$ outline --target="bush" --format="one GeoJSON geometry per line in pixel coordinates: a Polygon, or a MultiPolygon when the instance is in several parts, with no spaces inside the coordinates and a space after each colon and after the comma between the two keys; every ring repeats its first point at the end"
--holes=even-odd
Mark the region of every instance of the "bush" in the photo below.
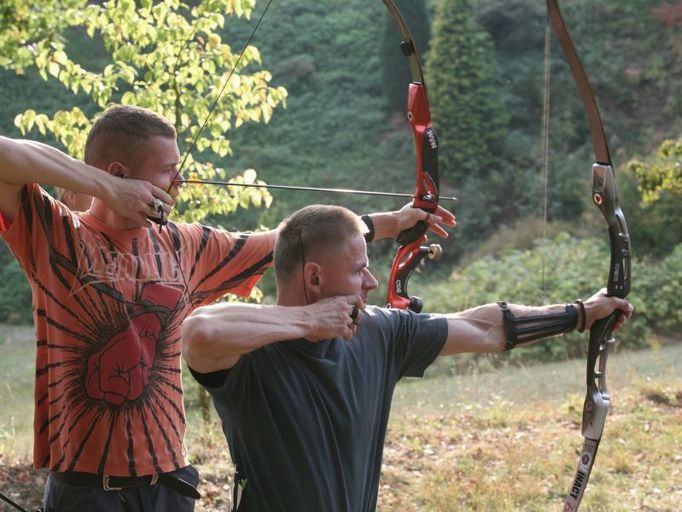
{"type": "Polygon", "coordinates": [[[647,271],[636,274],[637,280],[632,291],[636,290],[637,300],[635,304],[637,320],[643,322],[654,334],[679,336],[682,325],[682,307],[679,288],[682,281],[682,244],[679,244],[669,255],[659,262],[643,261],[640,266],[647,271]]]}
{"type": "MultiPolygon", "coordinates": [[[[437,305],[440,312],[457,311],[481,304],[504,300],[511,303],[538,304],[562,303],[579,297],[586,299],[605,284],[609,261],[608,241],[604,239],[576,239],[563,232],[554,239],[539,243],[531,250],[504,249],[497,257],[485,257],[454,271],[446,285],[432,285],[429,290],[430,304],[437,305]]],[[[682,278],[682,244],[662,261],[635,259],[632,263],[632,286],[629,298],[635,308],[635,315],[622,331],[617,333],[618,347],[631,349],[650,346],[656,343],[655,335],[677,334],[682,326],[682,306],[678,288],[682,278]]],[[[439,362],[435,371],[459,372],[476,370],[492,365],[515,364],[585,357],[588,335],[574,332],[562,337],[519,350],[493,356],[481,355],[451,358],[439,362]]]]}

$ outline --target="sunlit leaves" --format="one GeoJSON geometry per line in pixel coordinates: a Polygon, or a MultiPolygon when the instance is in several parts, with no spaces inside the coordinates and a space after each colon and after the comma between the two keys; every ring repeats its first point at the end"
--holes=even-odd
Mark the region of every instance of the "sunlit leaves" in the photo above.
{"type": "Polygon", "coordinates": [[[667,140],[662,143],[657,152],[655,157],[646,162],[635,160],[629,162],[629,168],[633,170],[638,180],[640,189],[643,194],[643,201],[646,206],[658,200],[663,192],[667,191],[682,197],[682,138],[675,140],[667,140]]]}
{"type": "MultiPolygon", "coordinates": [[[[180,197],[183,203],[179,206],[183,219],[189,222],[196,222],[210,214],[218,215],[230,213],[239,207],[246,208],[250,206],[263,207],[269,207],[272,201],[272,197],[266,189],[230,185],[222,186],[194,184],[183,186],[180,197]]],[[[265,184],[257,176],[255,171],[251,169],[246,171],[241,175],[228,175],[226,171],[217,168],[210,163],[200,163],[195,161],[190,157],[188,161],[188,168],[192,169],[185,177],[190,180],[217,181],[239,184],[265,184]]]]}
{"type": "MultiPolygon", "coordinates": [[[[140,105],[162,114],[175,124],[182,152],[193,146],[193,155],[205,153],[207,158],[219,159],[231,155],[229,132],[247,122],[268,122],[275,108],[284,104],[286,92],[283,88],[270,86],[271,74],[257,69],[261,61],[259,51],[253,45],[241,50],[245,41],[225,43],[217,31],[223,27],[226,15],[251,16],[255,0],[204,0],[192,5],[177,0],[145,1],[122,0],[98,3],[70,0],[57,1],[51,10],[42,2],[29,4],[13,0],[17,7],[15,19],[25,21],[25,32],[5,32],[0,37],[0,65],[20,70],[19,61],[2,56],[3,49],[16,49],[23,65],[32,65],[45,80],[57,80],[75,94],[83,92],[102,110],[115,103],[140,105]],[[100,71],[87,70],[69,57],[62,35],[65,29],[82,30],[93,40],[93,45],[102,45],[111,57],[100,71]],[[48,35],[27,43],[28,27],[40,22],[49,28],[48,35]]],[[[199,220],[209,214],[229,212],[238,207],[269,205],[272,197],[263,189],[186,187],[181,197],[189,202],[178,207],[186,220],[199,220]]],[[[35,128],[43,135],[51,131],[71,155],[82,155],[89,122],[79,109],[57,112],[51,120],[47,115],[28,111],[16,118],[16,125],[25,133],[35,128]]],[[[212,164],[188,158],[184,171],[201,179],[226,179],[228,173],[212,164]]],[[[256,180],[249,172],[248,179],[256,180]]]]}
{"type": "Polygon", "coordinates": [[[68,10],[82,8],[88,0],[33,0],[29,2],[22,0],[3,0],[0,4],[0,67],[13,70],[16,74],[23,74],[24,68],[32,65],[37,51],[36,42],[41,41],[45,43],[61,41],[61,35],[65,29],[71,26],[71,20],[63,14],[68,10]]]}

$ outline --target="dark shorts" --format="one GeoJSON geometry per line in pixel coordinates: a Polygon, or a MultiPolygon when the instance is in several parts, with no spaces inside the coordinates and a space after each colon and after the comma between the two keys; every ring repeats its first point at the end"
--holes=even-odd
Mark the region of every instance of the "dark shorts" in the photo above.
{"type": "MultiPolygon", "coordinates": [[[[170,512],[193,512],[195,504],[195,499],[180,494],[164,485],[157,485],[124,489],[117,491],[107,491],[97,488],[70,485],[54,480],[52,476],[48,476],[44,497],[44,512],[170,512]]],[[[198,471],[191,465],[168,474],[186,481],[196,487],[198,483],[198,471]]]]}

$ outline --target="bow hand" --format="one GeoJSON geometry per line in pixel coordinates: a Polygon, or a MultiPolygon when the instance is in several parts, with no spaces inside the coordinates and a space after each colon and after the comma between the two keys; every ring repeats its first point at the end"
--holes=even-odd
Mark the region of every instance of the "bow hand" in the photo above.
{"type": "Polygon", "coordinates": [[[604,288],[585,301],[586,322],[585,323],[587,329],[592,330],[599,330],[599,323],[605,320],[608,320],[609,325],[614,331],[620,329],[625,322],[631,318],[634,310],[633,306],[625,299],[609,295],[606,288],[604,288]]]}
{"type": "Polygon", "coordinates": [[[411,243],[427,232],[427,230],[442,238],[447,238],[449,235],[445,228],[456,227],[456,221],[455,216],[447,210],[439,206],[435,214],[415,207],[410,202],[399,210],[387,212],[374,213],[370,215],[374,226],[374,240],[389,239],[397,240],[402,244],[411,243]]]}

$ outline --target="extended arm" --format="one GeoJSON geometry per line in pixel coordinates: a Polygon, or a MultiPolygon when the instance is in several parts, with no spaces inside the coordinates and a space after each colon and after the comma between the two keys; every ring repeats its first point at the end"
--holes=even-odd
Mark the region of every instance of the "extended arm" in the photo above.
{"type": "Polygon", "coordinates": [[[313,342],[334,337],[349,339],[355,331],[356,326],[352,317],[353,305],[362,303],[359,296],[340,296],[324,299],[306,306],[261,305],[237,303],[222,303],[198,308],[182,324],[181,344],[183,356],[191,368],[201,373],[205,373],[230,368],[235,365],[241,356],[268,344],[300,338],[313,342]]]}
{"type": "MultiPolygon", "coordinates": [[[[448,335],[444,348],[439,355],[448,355],[467,352],[496,352],[504,350],[507,345],[507,333],[502,308],[497,304],[488,304],[457,313],[446,315],[448,322],[448,335]]],[[[601,290],[584,303],[586,317],[582,317],[583,313],[580,308],[575,309],[577,316],[575,325],[584,325],[588,330],[596,320],[606,317],[617,308],[623,312],[615,327],[619,329],[626,320],[632,316],[633,307],[624,299],[606,296],[605,290],[601,290]]],[[[508,307],[513,316],[519,319],[533,317],[539,318],[562,314],[566,308],[565,304],[558,304],[538,307],[510,304],[508,307]]]]}

